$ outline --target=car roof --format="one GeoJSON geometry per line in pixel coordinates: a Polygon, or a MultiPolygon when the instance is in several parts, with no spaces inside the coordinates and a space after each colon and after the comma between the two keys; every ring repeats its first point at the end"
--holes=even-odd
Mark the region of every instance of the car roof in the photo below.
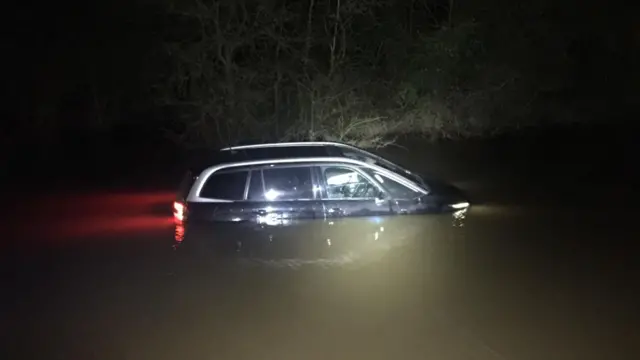
{"type": "Polygon", "coordinates": [[[190,169],[193,173],[198,173],[209,167],[220,164],[260,160],[323,157],[342,157],[342,153],[335,147],[340,147],[349,148],[350,146],[345,144],[329,142],[287,142],[285,143],[266,143],[236,146],[223,148],[212,154],[203,154],[191,162],[190,169]]]}

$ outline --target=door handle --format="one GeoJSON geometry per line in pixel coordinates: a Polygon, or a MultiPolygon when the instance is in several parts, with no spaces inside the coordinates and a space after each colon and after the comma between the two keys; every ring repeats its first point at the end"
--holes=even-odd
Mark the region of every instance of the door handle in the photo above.
{"type": "Polygon", "coordinates": [[[258,215],[263,216],[267,215],[267,211],[263,209],[259,210],[254,210],[253,213],[258,215]]]}

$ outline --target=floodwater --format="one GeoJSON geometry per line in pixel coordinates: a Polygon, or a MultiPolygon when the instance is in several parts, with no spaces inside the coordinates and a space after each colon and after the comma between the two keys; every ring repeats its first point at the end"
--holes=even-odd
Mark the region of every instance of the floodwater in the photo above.
{"type": "Polygon", "coordinates": [[[479,359],[581,359],[634,359],[640,354],[640,312],[638,308],[638,263],[633,244],[639,240],[633,188],[620,183],[582,182],[556,173],[527,182],[520,176],[482,173],[475,162],[459,160],[460,176],[440,167],[433,154],[427,163],[434,172],[448,172],[447,178],[467,189],[478,202],[454,227],[448,218],[427,218],[402,246],[384,246],[371,261],[315,266],[309,263],[281,266],[276,263],[218,265],[201,257],[184,256],[175,251],[176,229],[170,217],[172,192],[102,192],[51,195],[41,199],[15,204],[5,219],[2,263],[3,287],[1,318],[4,359],[279,359],[479,359]]]}

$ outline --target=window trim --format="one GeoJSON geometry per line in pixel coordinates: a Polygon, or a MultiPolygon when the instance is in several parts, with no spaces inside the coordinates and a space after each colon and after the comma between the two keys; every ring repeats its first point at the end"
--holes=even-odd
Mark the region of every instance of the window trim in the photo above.
{"type": "MultiPolygon", "coordinates": [[[[312,163],[305,163],[303,164],[294,164],[272,165],[273,164],[251,167],[244,167],[237,169],[222,169],[209,175],[207,182],[212,176],[217,175],[244,172],[248,172],[243,193],[243,198],[239,200],[232,200],[219,198],[203,197],[198,194],[199,202],[219,202],[224,203],[247,202],[280,202],[303,201],[315,201],[319,200],[316,193],[313,189],[317,184],[316,180],[314,177],[313,168],[316,166],[312,163]],[[264,176],[264,170],[277,169],[300,168],[300,167],[309,169],[312,188],[313,198],[300,199],[274,200],[252,200],[248,199],[249,189],[251,184],[251,180],[255,173],[259,173],[261,178],[262,192],[266,193],[266,182],[264,176]]],[[[200,193],[205,188],[206,182],[204,182],[200,190],[200,193]]]]}
{"type": "Polygon", "coordinates": [[[323,157],[309,158],[302,157],[297,158],[262,160],[256,160],[233,163],[228,163],[211,166],[203,170],[197,178],[189,192],[187,198],[187,202],[197,203],[236,202],[232,200],[231,201],[219,199],[201,198],[199,194],[203,186],[211,176],[219,171],[250,170],[246,168],[262,167],[280,164],[287,164],[305,166],[314,166],[317,164],[334,164],[356,166],[363,166],[383,173],[416,191],[427,195],[429,191],[421,185],[392,172],[382,167],[357,160],[338,157],[323,157]]]}
{"type": "Polygon", "coordinates": [[[221,171],[213,173],[209,176],[207,178],[206,182],[203,182],[198,195],[198,199],[208,200],[202,202],[210,202],[231,203],[240,201],[244,201],[246,199],[247,187],[247,180],[249,180],[251,176],[251,169],[241,168],[243,169],[224,169],[221,171]],[[247,172],[245,183],[245,187],[243,191],[243,200],[235,200],[219,198],[205,197],[200,196],[200,193],[204,190],[206,185],[211,177],[215,175],[221,175],[228,174],[239,173],[242,172],[247,172]]]}
{"type": "Polygon", "coordinates": [[[247,178],[245,183],[245,187],[242,200],[247,200],[248,198],[249,187],[250,187],[252,176],[253,178],[253,170],[249,169],[247,178]]]}

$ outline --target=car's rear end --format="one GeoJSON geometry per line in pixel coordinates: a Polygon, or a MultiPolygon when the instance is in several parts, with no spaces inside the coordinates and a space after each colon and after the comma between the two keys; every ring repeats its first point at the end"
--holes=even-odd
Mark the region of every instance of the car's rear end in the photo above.
{"type": "Polygon", "coordinates": [[[228,155],[221,152],[219,152],[212,154],[209,152],[198,152],[197,154],[193,154],[189,160],[187,167],[178,187],[175,200],[173,204],[173,216],[176,223],[184,224],[187,221],[188,209],[187,199],[190,191],[201,172],[210,166],[222,163],[233,161],[228,155]]]}
{"type": "Polygon", "coordinates": [[[181,224],[186,221],[187,213],[188,208],[186,200],[189,192],[195,181],[198,177],[190,170],[188,170],[183,177],[178,188],[175,199],[173,205],[173,213],[174,221],[181,224]]]}

